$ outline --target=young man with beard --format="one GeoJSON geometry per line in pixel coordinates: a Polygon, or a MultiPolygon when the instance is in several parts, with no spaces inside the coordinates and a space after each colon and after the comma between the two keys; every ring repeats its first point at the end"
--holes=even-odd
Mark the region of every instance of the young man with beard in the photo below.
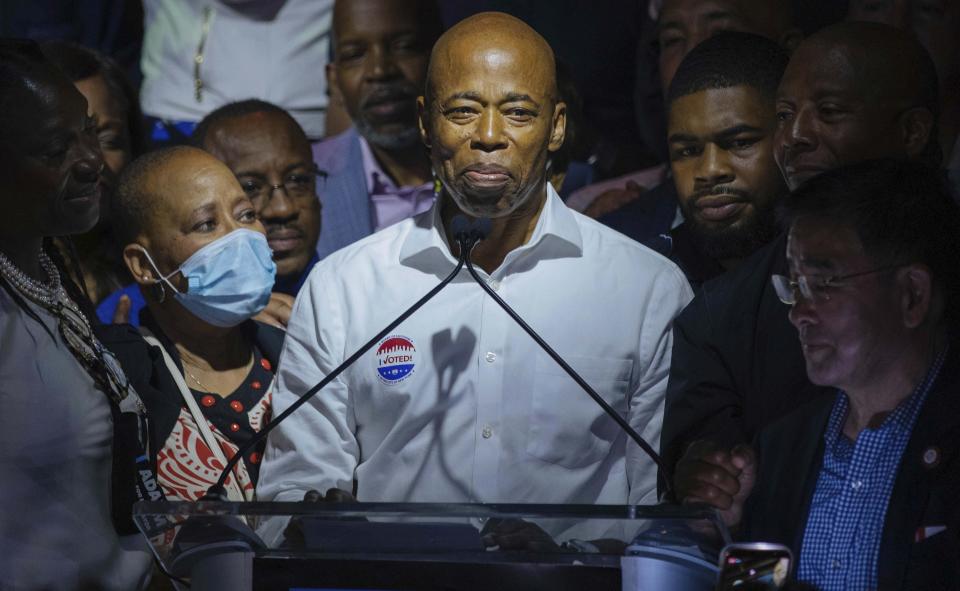
{"type": "Polygon", "coordinates": [[[422,92],[431,47],[441,32],[440,15],[434,0],[341,0],[335,3],[333,22],[333,62],[326,67],[333,100],[342,103],[354,124],[349,130],[314,146],[314,160],[328,175],[323,196],[323,233],[317,245],[319,259],[372,233],[430,208],[435,198],[428,156],[418,137],[415,100],[422,92]]]}
{"type": "MultiPolygon", "coordinates": [[[[637,100],[641,101],[637,108],[638,128],[648,131],[644,134],[658,143],[666,138],[664,107],[672,80],[682,60],[698,45],[718,32],[731,31],[753,33],[774,41],[788,52],[793,51],[803,35],[793,22],[793,9],[791,0],[663,0],[655,30],[656,58],[638,59],[638,79],[637,100]],[[647,67],[655,59],[659,78],[655,83],[647,67]],[[658,88],[653,95],[653,86],[658,88]]],[[[648,185],[651,173],[657,173],[658,167],[636,172],[617,179],[602,181],[598,186],[618,185],[594,198],[588,195],[597,193],[596,187],[587,187],[571,195],[568,204],[620,232],[660,252],[669,252],[669,242],[664,238],[678,220],[675,187],[669,174],[660,174],[656,182],[648,185]],[[590,199],[583,203],[581,195],[590,199]]],[[[638,51],[646,53],[648,40],[644,38],[638,51]]]]}
{"type": "Polygon", "coordinates": [[[680,207],[685,221],[670,232],[671,243],[670,258],[679,265],[695,288],[707,280],[737,265],[747,256],[771,240],[777,233],[774,209],[786,189],[773,156],[772,145],[776,122],[773,98],[789,57],[777,44],[763,37],[746,33],[720,33],[698,45],[681,63],[670,87],[668,136],[669,154],[680,207]]]}

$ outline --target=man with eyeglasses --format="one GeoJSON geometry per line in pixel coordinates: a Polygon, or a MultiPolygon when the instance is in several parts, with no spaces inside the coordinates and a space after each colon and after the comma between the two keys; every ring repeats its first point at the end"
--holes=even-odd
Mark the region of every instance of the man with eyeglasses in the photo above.
{"type": "Polygon", "coordinates": [[[274,291],[294,297],[318,258],[315,250],[321,231],[321,210],[327,173],[317,167],[313,160],[310,145],[302,129],[289,113],[274,104],[252,99],[227,105],[212,112],[200,122],[193,136],[193,142],[225,163],[233,172],[253,204],[264,227],[277,269],[277,278],[274,291]]]}
{"type": "Polygon", "coordinates": [[[960,488],[960,362],[956,341],[960,271],[954,260],[960,248],[960,214],[939,171],[919,164],[887,160],[867,162],[823,174],[797,190],[787,201],[789,276],[774,275],[777,294],[790,307],[789,320],[797,328],[808,377],[813,383],[831,388],[833,394],[814,400],[763,430],[752,448],[742,444],[724,457],[708,457],[698,475],[699,485],[685,500],[717,506],[728,526],[741,526],[744,539],[783,542],[799,557],[797,577],[823,591],[865,589],[958,589],[960,579],[960,506],[956,501],[960,488]]]}
{"type": "MultiPolygon", "coordinates": [[[[310,144],[300,126],[287,111],[273,104],[259,100],[251,99],[225,105],[208,114],[198,125],[192,138],[195,145],[209,152],[227,165],[236,176],[247,195],[251,200],[264,227],[277,269],[276,283],[268,306],[256,319],[282,328],[286,326],[296,295],[318,258],[316,248],[321,228],[321,205],[317,195],[322,197],[326,173],[318,168],[313,161],[310,144]]],[[[144,301],[135,284],[109,296],[98,309],[98,314],[104,322],[128,321],[137,326],[144,301]],[[130,302],[129,314],[118,312],[121,295],[127,295],[130,302]]]]}

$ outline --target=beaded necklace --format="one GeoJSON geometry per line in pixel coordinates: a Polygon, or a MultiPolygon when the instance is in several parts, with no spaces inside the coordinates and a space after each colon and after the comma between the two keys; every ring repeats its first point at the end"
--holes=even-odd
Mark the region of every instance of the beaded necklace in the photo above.
{"type": "MultiPolygon", "coordinates": [[[[102,346],[96,338],[89,322],[76,303],[71,300],[63,287],[56,266],[45,252],[40,251],[39,262],[48,279],[46,283],[34,280],[10,261],[8,257],[0,251],[0,275],[24,297],[47,310],[57,319],[59,331],[70,351],[100,389],[107,393],[117,405],[129,395],[129,383],[114,355],[102,346]]],[[[138,407],[143,405],[138,401],[138,407]]]]}

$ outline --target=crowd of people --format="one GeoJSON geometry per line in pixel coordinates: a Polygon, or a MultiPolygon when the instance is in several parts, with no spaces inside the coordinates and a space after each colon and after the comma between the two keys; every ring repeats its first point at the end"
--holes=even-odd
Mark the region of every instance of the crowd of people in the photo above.
{"type": "MultiPolygon", "coordinates": [[[[960,0],[850,1],[845,16],[789,0],[659,0],[599,3],[590,24],[627,19],[635,26],[610,28],[610,46],[629,45],[633,70],[606,77],[576,49],[596,46],[597,30],[576,41],[577,14],[545,16],[522,1],[294,0],[267,3],[143,0],[142,80],[105,53],[33,26],[0,40],[0,158],[5,176],[0,243],[0,589],[137,589],[160,577],[130,514],[139,499],[195,501],[207,494],[238,449],[246,451],[223,483],[227,501],[699,504],[715,508],[736,539],[782,543],[794,551],[796,584],[822,591],[960,589],[960,362],[957,339],[960,295],[960,0]],[[256,434],[456,268],[465,256],[488,287],[506,301],[663,457],[659,466],[559,368],[463,269],[442,291],[257,443],[256,434]],[[490,220],[485,236],[468,251],[458,236],[458,218],[490,220]]],[[[531,524],[486,532],[485,542],[503,549],[550,551],[569,538],[579,551],[622,551],[600,531],[576,527],[549,535],[531,524]]],[[[269,519],[257,533],[272,545],[296,539],[295,524],[269,519]]]]}

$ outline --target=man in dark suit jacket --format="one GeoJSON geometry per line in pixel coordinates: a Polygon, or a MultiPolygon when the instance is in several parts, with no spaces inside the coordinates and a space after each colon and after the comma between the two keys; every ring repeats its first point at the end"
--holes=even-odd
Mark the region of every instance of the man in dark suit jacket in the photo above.
{"type": "Polygon", "coordinates": [[[960,397],[960,343],[956,339],[960,270],[952,259],[960,249],[960,209],[952,200],[941,172],[923,165],[891,160],[870,161],[822,174],[797,190],[787,201],[789,276],[773,276],[779,298],[790,306],[789,319],[799,333],[807,373],[812,384],[833,388],[833,394],[813,400],[762,431],[754,448],[745,445],[703,456],[684,501],[715,505],[729,526],[741,526],[745,539],[779,542],[790,546],[798,559],[797,578],[824,591],[851,589],[960,589],[960,397]]]}

